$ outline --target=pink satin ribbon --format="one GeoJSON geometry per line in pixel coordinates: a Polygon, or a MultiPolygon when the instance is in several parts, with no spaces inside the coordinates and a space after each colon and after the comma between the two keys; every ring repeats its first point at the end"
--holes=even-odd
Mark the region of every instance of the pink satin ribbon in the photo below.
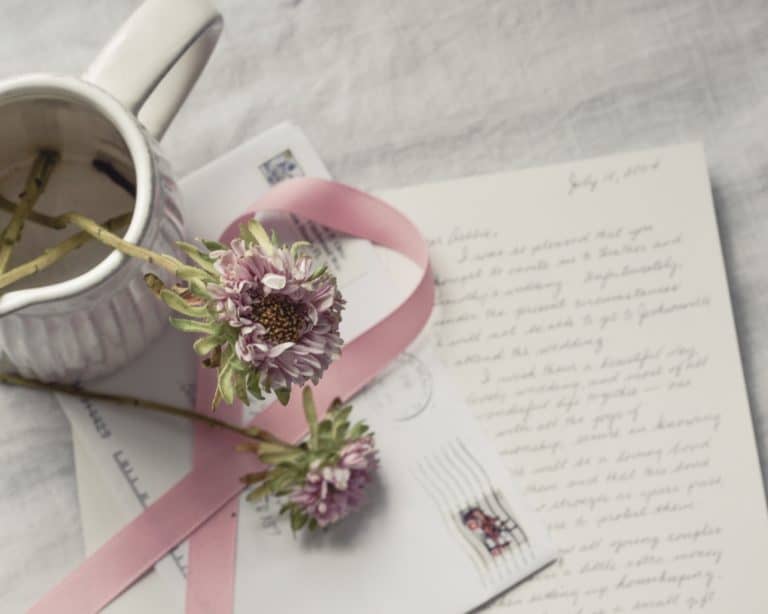
{"type": "MultiPolygon", "coordinates": [[[[261,468],[253,455],[234,451],[237,435],[199,425],[195,432],[194,469],[45,595],[30,611],[34,614],[81,614],[99,611],[137,580],[171,549],[191,536],[186,612],[193,614],[232,612],[233,607],[237,498],[244,488],[239,476],[261,468]]],[[[429,266],[428,246],[414,225],[403,215],[375,197],[340,184],[318,179],[302,178],[279,184],[226,230],[223,240],[233,237],[240,222],[260,211],[290,212],[345,234],[360,237],[404,254],[422,270],[421,280],[407,298],[383,320],[344,346],[342,357],[329,368],[314,393],[318,407],[324,409],[337,397],[348,399],[367,384],[415,339],[430,317],[434,299],[434,285],[429,266]]],[[[252,422],[288,441],[300,441],[306,433],[300,395],[295,390],[287,407],[274,402],[252,422]]],[[[198,410],[207,410],[215,388],[214,373],[202,368],[198,375],[198,410]]],[[[220,408],[220,415],[230,412],[236,421],[241,408],[220,408]]],[[[364,310],[364,304],[351,307],[364,310]]]]}

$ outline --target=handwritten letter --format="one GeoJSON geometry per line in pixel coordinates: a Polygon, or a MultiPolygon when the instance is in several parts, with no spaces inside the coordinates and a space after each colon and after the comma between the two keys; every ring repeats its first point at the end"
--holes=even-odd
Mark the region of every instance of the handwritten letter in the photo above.
{"type": "Polygon", "coordinates": [[[699,147],[686,146],[511,174],[476,178],[398,191],[384,196],[415,218],[431,242],[438,294],[432,329],[441,355],[463,386],[466,399],[507,461],[508,468],[544,517],[563,555],[558,563],[490,606],[501,610],[531,614],[595,614],[768,611],[768,584],[762,578],[768,565],[768,529],[763,492],[704,159],[699,147]]]}

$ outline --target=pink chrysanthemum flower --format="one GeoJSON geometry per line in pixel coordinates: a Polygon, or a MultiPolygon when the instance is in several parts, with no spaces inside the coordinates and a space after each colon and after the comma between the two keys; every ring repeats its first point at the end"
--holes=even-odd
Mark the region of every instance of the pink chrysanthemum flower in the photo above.
{"type": "Polygon", "coordinates": [[[372,480],[373,473],[378,464],[374,442],[372,435],[366,435],[345,445],[339,452],[339,460],[334,464],[321,465],[320,461],[314,461],[306,475],[305,482],[290,495],[290,500],[308,517],[315,520],[319,527],[325,527],[338,521],[357,509],[364,500],[365,489],[372,480]]]}
{"type": "Polygon", "coordinates": [[[374,437],[364,422],[350,423],[349,418],[352,407],[337,400],[332,403],[323,419],[318,421],[317,414],[311,388],[307,386],[303,392],[304,411],[308,428],[308,437],[305,442],[295,445],[273,439],[240,446],[240,450],[255,452],[263,463],[272,466],[268,471],[247,475],[242,478],[246,484],[255,486],[248,494],[247,499],[253,501],[268,495],[276,496],[284,501],[279,513],[289,515],[292,530],[325,528],[357,510],[364,500],[365,490],[373,480],[378,461],[374,437]]]}
{"type": "Polygon", "coordinates": [[[262,400],[262,391],[274,392],[281,402],[287,403],[292,385],[303,385],[310,380],[316,384],[332,361],[339,357],[342,343],[339,327],[344,302],[337,288],[335,278],[323,267],[315,271],[312,259],[306,252],[307,243],[281,244],[275,235],[270,237],[258,221],[250,220],[239,226],[240,238],[231,241],[229,247],[213,241],[201,240],[206,252],[189,243],[177,242],[180,248],[195,265],[187,265],[171,257],[166,257],[178,278],[186,282],[168,287],[154,274],[146,274],[145,279],[150,288],[174,311],[187,317],[171,316],[171,324],[182,331],[202,335],[193,344],[194,351],[202,357],[204,366],[217,369],[217,388],[211,403],[214,409],[222,400],[230,405],[236,398],[247,404],[253,396],[262,400]]]}
{"type": "Polygon", "coordinates": [[[324,269],[314,270],[312,258],[304,252],[304,244],[295,244],[291,247],[274,245],[260,226],[252,225],[250,229],[257,241],[250,242],[240,238],[232,241],[229,248],[209,253],[220,280],[207,286],[219,319],[239,331],[234,347],[237,357],[258,372],[267,389],[285,391],[295,384],[300,386],[309,381],[317,384],[324,371],[340,354],[342,340],[339,334],[339,325],[344,302],[336,286],[335,278],[324,269]]]}

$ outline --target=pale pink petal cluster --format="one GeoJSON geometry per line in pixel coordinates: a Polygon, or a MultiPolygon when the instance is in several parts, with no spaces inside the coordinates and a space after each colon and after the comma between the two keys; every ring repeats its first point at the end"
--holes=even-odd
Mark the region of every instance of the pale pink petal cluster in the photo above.
{"type": "Polygon", "coordinates": [[[306,477],[305,483],[290,496],[290,500],[299,506],[308,517],[315,519],[319,527],[325,527],[343,518],[358,508],[364,500],[365,489],[372,480],[374,472],[378,464],[373,436],[367,435],[348,443],[340,450],[338,463],[320,466],[318,462],[313,463],[306,477]]]}
{"type": "Polygon", "coordinates": [[[339,325],[344,302],[337,288],[335,278],[329,273],[315,274],[312,258],[298,250],[277,246],[266,250],[257,243],[248,244],[243,239],[234,239],[229,249],[210,252],[220,278],[219,283],[209,285],[208,289],[214,300],[219,319],[240,330],[235,349],[238,357],[260,372],[262,378],[272,390],[288,388],[293,384],[300,386],[309,381],[317,384],[322,374],[339,355],[342,343],[339,333],[339,325]]]}

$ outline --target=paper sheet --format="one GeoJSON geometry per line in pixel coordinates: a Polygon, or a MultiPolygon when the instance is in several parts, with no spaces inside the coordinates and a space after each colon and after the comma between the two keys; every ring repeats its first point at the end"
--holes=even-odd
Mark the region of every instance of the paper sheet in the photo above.
{"type": "Polygon", "coordinates": [[[513,475],[535,500],[563,554],[558,563],[493,604],[502,611],[550,614],[729,612],[760,614],[768,611],[768,586],[763,579],[768,560],[768,517],[704,155],[700,145],[686,145],[529,170],[414,187],[385,193],[383,197],[409,215],[428,237],[438,286],[438,303],[431,327],[439,352],[513,475]]]}
{"type": "MultiPolygon", "coordinates": [[[[237,611],[247,611],[255,598],[272,608],[295,609],[303,604],[304,595],[327,596],[336,574],[352,574],[373,565],[383,573],[335,598],[334,611],[359,611],[363,605],[381,612],[438,607],[443,611],[465,611],[479,605],[552,561],[555,553],[545,533],[514,493],[498,456],[491,451],[424,340],[355,402],[357,414],[367,417],[378,434],[384,462],[380,482],[369,504],[372,510],[326,536],[295,542],[283,520],[276,519],[274,500],[261,505],[241,504],[236,587],[237,611]],[[299,567],[305,592],[291,590],[299,567]],[[480,530],[482,520],[497,522],[496,533],[480,530]],[[452,588],[436,594],[434,589],[446,583],[452,588]],[[373,605],[369,599],[373,592],[380,594],[373,605]]],[[[186,424],[156,415],[141,417],[90,403],[83,412],[78,400],[60,398],[85,451],[79,450],[78,479],[83,482],[81,500],[84,510],[98,505],[97,492],[104,499],[111,490],[129,518],[189,470],[189,443],[186,424]]],[[[390,309],[399,294],[390,288],[385,271],[367,242],[317,234],[321,229],[293,228],[299,232],[312,232],[336,272],[349,304],[366,306],[345,316],[345,337],[351,338],[390,309]]],[[[171,330],[132,367],[96,385],[129,394],[137,384],[170,402],[184,403],[191,377],[188,340],[184,336],[171,330]]],[[[247,175],[248,160],[240,150],[181,183],[188,202],[187,225],[192,234],[218,232],[205,202],[227,202],[232,213],[217,210],[215,215],[230,219],[245,208],[244,193],[256,197],[257,186],[240,184],[228,194],[209,188],[222,183],[211,178],[247,175]]],[[[172,612],[182,609],[186,552],[182,545],[157,566],[157,570],[109,607],[119,612],[130,593],[143,593],[148,604],[159,589],[156,575],[162,576],[172,612]]],[[[86,539],[99,543],[126,520],[125,512],[107,529],[106,515],[84,511],[84,522],[100,523],[100,531],[86,530],[86,539]]],[[[285,133],[275,132],[272,146],[285,161],[285,133]]],[[[295,149],[287,158],[301,163],[312,155],[311,148],[295,149]]],[[[254,162],[274,153],[251,143],[254,162]]]]}

